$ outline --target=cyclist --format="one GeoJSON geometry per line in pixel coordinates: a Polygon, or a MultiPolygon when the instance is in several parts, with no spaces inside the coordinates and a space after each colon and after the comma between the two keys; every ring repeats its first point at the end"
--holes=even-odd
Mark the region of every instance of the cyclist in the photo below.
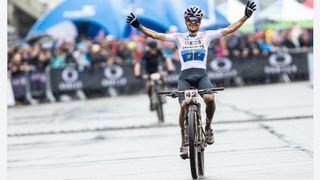
{"type": "MultiPolygon", "coordinates": [[[[199,8],[195,6],[188,7],[184,13],[185,23],[188,30],[188,33],[170,33],[172,34],[159,33],[143,26],[140,23],[132,12],[128,17],[127,22],[144,33],[146,35],[152,38],[176,43],[179,51],[181,66],[181,73],[178,82],[178,90],[181,91],[188,89],[192,86],[196,87],[198,89],[205,89],[213,87],[206,73],[206,67],[208,46],[211,41],[232,33],[242,26],[245,22],[253,13],[256,9],[256,6],[254,2],[248,1],[245,9],[244,16],[234,23],[223,29],[215,30],[199,31],[199,29],[203,15],[203,11],[199,8]]],[[[206,124],[205,128],[206,136],[206,143],[210,145],[214,143],[214,135],[211,126],[212,119],[216,108],[213,94],[203,94],[202,96],[206,105],[206,124]]],[[[179,122],[181,129],[181,142],[180,155],[183,159],[188,155],[188,151],[185,145],[184,124],[184,105],[183,97],[179,97],[180,107],[179,122]]]]}
{"type": "Polygon", "coordinates": [[[165,58],[161,50],[159,49],[156,41],[152,40],[147,43],[146,51],[143,52],[142,58],[140,62],[135,64],[134,73],[136,77],[145,79],[146,81],[146,91],[148,94],[150,102],[150,111],[153,111],[154,109],[151,96],[152,90],[151,86],[150,75],[154,73],[158,73],[161,75],[162,87],[164,89],[165,85],[163,74],[164,70],[163,66],[165,63],[168,71],[168,72],[172,72],[173,66],[170,58],[165,58]],[[142,77],[141,75],[142,72],[142,77]]]}

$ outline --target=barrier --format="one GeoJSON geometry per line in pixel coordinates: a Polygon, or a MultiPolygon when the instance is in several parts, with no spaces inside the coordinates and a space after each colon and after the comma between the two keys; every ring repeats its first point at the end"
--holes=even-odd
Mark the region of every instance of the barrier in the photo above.
{"type": "Polygon", "coordinates": [[[308,53],[308,63],[309,77],[309,82],[310,86],[313,86],[313,71],[314,73],[313,68],[314,68],[313,65],[313,53],[308,53]]]}
{"type": "Polygon", "coordinates": [[[23,73],[16,73],[11,75],[11,81],[14,97],[16,99],[22,99],[26,97],[26,90],[27,90],[26,86],[27,78],[26,80],[26,75],[23,73]]]}
{"type": "Polygon", "coordinates": [[[15,100],[12,86],[11,82],[8,78],[7,83],[7,106],[14,106],[15,104],[15,100]]]}
{"type": "Polygon", "coordinates": [[[263,78],[271,76],[278,76],[282,74],[287,74],[295,76],[306,75],[308,74],[307,53],[291,53],[279,52],[268,56],[264,56],[252,57],[249,59],[235,58],[231,59],[227,58],[215,58],[208,62],[207,72],[211,80],[218,80],[238,77],[242,77],[243,79],[252,78],[263,78]]]}
{"type": "MultiPolygon", "coordinates": [[[[26,97],[30,101],[34,100],[31,98],[45,95],[52,102],[56,102],[54,94],[60,94],[74,92],[81,99],[86,99],[84,92],[92,90],[99,90],[110,91],[109,95],[121,93],[127,94],[139,91],[144,88],[144,81],[134,77],[132,65],[115,65],[108,65],[98,68],[86,69],[80,72],[75,66],[68,66],[61,68],[53,69],[48,67],[45,72],[32,72],[28,74],[18,74],[12,75],[11,81],[15,99],[26,97]]],[[[286,81],[298,79],[307,79],[310,72],[308,62],[308,53],[304,52],[293,52],[289,53],[283,52],[279,52],[268,56],[264,56],[245,58],[209,57],[207,64],[207,72],[210,79],[213,82],[217,81],[232,80],[238,85],[243,85],[247,79],[266,79],[272,77],[287,79],[286,81]]],[[[167,84],[171,87],[176,87],[180,71],[180,63],[177,61],[173,61],[175,71],[166,77],[167,84]]]]}
{"type": "Polygon", "coordinates": [[[33,97],[41,97],[45,96],[46,90],[46,72],[44,71],[33,71],[35,72],[31,72],[27,77],[30,85],[30,90],[32,98],[33,97]]]}

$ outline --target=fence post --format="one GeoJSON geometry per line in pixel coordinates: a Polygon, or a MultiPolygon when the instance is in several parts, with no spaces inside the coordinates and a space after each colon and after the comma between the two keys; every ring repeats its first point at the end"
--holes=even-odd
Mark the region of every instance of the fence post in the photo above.
{"type": "Polygon", "coordinates": [[[313,86],[313,54],[312,52],[308,52],[308,57],[307,55],[308,61],[308,66],[309,78],[309,82],[310,86],[313,86]]]}
{"type": "Polygon", "coordinates": [[[50,75],[51,67],[49,66],[47,66],[45,70],[46,74],[46,95],[47,99],[52,103],[57,101],[56,100],[54,96],[53,95],[51,87],[51,79],[50,75]]]}
{"type": "Polygon", "coordinates": [[[15,106],[15,100],[11,81],[8,76],[7,83],[7,106],[15,106]]]}
{"type": "Polygon", "coordinates": [[[34,105],[32,104],[38,104],[38,101],[33,98],[31,93],[30,78],[30,72],[26,73],[25,72],[26,84],[26,98],[30,103],[30,104],[34,105]]]}

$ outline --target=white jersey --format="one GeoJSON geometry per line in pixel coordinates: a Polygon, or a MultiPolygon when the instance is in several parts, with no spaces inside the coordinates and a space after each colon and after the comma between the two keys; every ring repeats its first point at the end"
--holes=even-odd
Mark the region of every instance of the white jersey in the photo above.
{"type": "Polygon", "coordinates": [[[186,69],[193,68],[197,68],[206,69],[208,47],[211,41],[217,39],[222,36],[221,30],[209,30],[207,31],[200,31],[194,36],[192,36],[188,33],[179,33],[165,34],[165,41],[174,42],[177,46],[179,50],[179,53],[181,65],[181,71],[186,69]]]}

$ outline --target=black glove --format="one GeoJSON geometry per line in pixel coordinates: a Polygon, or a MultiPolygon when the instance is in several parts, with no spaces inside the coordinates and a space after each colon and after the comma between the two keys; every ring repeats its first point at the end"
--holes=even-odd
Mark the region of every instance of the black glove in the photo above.
{"type": "Polygon", "coordinates": [[[128,23],[133,26],[133,27],[138,28],[140,27],[140,23],[133,13],[131,13],[131,14],[127,16],[127,23],[128,23]]]}
{"type": "Polygon", "coordinates": [[[245,9],[245,16],[246,18],[250,18],[253,13],[256,9],[256,6],[254,2],[252,2],[248,1],[247,4],[246,8],[245,9]]]}

